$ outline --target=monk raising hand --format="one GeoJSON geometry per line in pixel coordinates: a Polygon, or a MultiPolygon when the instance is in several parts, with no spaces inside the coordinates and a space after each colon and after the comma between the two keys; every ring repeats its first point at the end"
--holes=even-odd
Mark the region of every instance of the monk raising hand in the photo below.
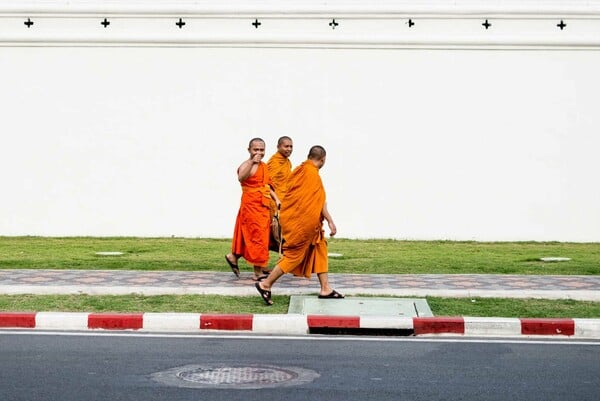
{"type": "Polygon", "coordinates": [[[254,138],[248,143],[249,158],[240,164],[237,173],[242,189],[241,203],[236,220],[232,243],[231,253],[227,254],[225,258],[233,273],[238,277],[240,276],[238,261],[242,256],[248,263],[253,265],[254,273],[252,279],[257,281],[264,277],[263,273],[268,274],[267,268],[269,257],[268,249],[270,230],[270,204],[272,199],[279,206],[280,201],[273,189],[267,166],[262,160],[265,154],[265,142],[259,138],[254,138]]]}

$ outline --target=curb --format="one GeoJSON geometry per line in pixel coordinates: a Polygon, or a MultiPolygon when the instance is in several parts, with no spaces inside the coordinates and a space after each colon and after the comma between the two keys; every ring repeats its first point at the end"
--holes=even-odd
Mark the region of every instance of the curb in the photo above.
{"type": "Polygon", "coordinates": [[[304,335],[321,333],[326,334],[380,334],[410,336],[435,335],[485,336],[562,336],[586,339],[600,339],[600,319],[534,318],[435,317],[342,316],[288,314],[284,315],[250,314],[149,313],[89,313],[67,312],[0,312],[0,328],[13,329],[57,330],[129,330],[182,332],[231,331],[264,334],[304,335]]]}

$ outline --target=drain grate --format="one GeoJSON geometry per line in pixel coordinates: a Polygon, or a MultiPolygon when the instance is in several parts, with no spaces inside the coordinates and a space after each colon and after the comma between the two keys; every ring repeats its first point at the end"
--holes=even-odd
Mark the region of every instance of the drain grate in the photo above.
{"type": "Polygon", "coordinates": [[[152,374],[152,379],[163,384],[173,386],[195,388],[252,389],[299,385],[311,382],[320,375],[312,370],[294,367],[281,367],[266,365],[229,365],[220,364],[216,365],[188,365],[152,374]]]}

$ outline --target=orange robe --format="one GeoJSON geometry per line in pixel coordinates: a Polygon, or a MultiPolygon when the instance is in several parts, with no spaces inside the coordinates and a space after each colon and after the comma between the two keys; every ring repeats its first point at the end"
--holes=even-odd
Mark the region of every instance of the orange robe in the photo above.
{"type": "MultiPolygon", "coordinates": [[[[283,199],[288,187],[288,180],[291,174],[291,161],[280,153],[276,152],[268,161],[267,164],[270,176],[272,180],[275,192],[280,200],[283,199]]],[[[274,202],[272,202],[272,211],[274,211],[274,202]]]]}
{"type": "Polygon", "coordinates": [[[283,255],[278,264],[282,271],[309,278],[312,273],[324,273],[328,271],[327,244],[322,226],[323,220],[322,211],[327,197],[319,174],[319,169],[309,161],[305,161],[292,172],[288,184],[287,192],[282,203],[280,218],[284,241],[283,246],[283,255]]]}
{"type": "Polygon", "coordinates": [[[269,253],[268,249],[270,230],[270,204],[271,200],[270,191],[271,181],[266,164],[262,162],[260,162],[256,172],[241,183],[242,190],[241,205],[236,220],[232,243],[232,253],[238,256],[242,256],[247,262],[255,266],[266,267],[269,259],[269,253]]]}

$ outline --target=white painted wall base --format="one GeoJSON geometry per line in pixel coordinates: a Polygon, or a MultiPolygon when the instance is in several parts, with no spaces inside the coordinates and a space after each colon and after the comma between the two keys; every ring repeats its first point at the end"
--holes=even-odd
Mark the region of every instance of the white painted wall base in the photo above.
{"type": "Polygon", "coordinates": [[[240,195],[235,170],[245,156],[248,139],[257,135],[267,140],[267,153],[273,153],[280,134],[295,138],[294,166],[303,161],[311,144],[322,144],[328,151],[328,161],[322,173],[340,237],[419,239],[600,241],[600,188],[597,184],[600,116],[596,94],[600,93],[600,2],[508,2],[439,2],[417,10],[414,2],[386,2],[388,13],[364,1],[362,9],[337,1],[327,10],[310,2],[296,1],[277,6],[272,2],[255,2],[256,10],[247,10],[237,3],[199,2],[127,2],[128,6],[81,1],[44,3],[8,2],[0,8],[0,70],[0,105],[3,111],[0,157],[4,191],[0,201],[0,235],[47,235],[231,237],[240,195]],[[176,27],[180,13],[190,25],[176,27]],[[415,27],[405,25],[413,11],[415,27]],[[107,16],[111,23],[106,29],[99,23],[107,16]],[[263,25],[256,28],[250,24],[260,17],[263,25]],[[488,30],[481,25],[486,19],[493,24],[488,30]],[[338,27],[328,25],[337,16],[338,27]]]}

